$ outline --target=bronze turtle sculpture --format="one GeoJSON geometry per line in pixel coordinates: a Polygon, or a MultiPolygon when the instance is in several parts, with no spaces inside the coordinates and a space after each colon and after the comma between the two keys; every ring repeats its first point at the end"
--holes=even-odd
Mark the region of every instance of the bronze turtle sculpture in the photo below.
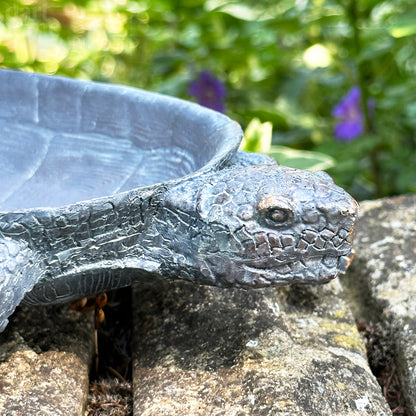
{"type": "Polygon", "coordinates": [[[346,270],[352,255],[353,228],[357,215],[357,203],[324,172],[314,173],[281,166],[266,156],[237,151],[243,134],[240,126],[222,114],[182,100],[132,88],[8,70],[0,70],[0,332],[7,326],[8,318],[19,304],[47,304],[69,301],[150,279],[182,279],[198,284],[252,288],[297,283],[325,283],[346,270]]]}

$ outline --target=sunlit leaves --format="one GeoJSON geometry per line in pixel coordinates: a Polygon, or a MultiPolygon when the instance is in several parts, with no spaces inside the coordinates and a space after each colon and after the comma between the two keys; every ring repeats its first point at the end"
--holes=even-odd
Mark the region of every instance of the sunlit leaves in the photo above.
{"type": "Polygon", "coordinates": [[[224,84],[227,91],[226,113],[246,128],[253,118],[259,118],[258,131],[268,122],[273,124],[272,135],[268,127],[260,136],[271,137],[274,146],[326,153],[337,161],[329,170],[338,183],[346,187],[359,199],[416,190],[415,94],[416,90],[416,3],[411,0],[177,0],[0,0],[0,66],[60,74],[82,78],[126,84],[190,99],[189,86],[202,70],[216,75],[224,84]],[[331,115],[331,110],[351,87],[360,81],[365,83],[369,96],[375,99],[373,131],[349,143],[339,143],[334,140],[333,128],[336,121],[331,115]],[[361,44],[357,51],[354,27],[360,32],[361,44]],[[375,158],[379,166],[379,178],[375,178],[373,166],[375,158]],[[351,21],[351,6],[355,1],[357,14],[351,21]],[[377,190],[376,181],[383,183],[382,193],[377,190]]]}
{"type": "Polygon", "coordinates": [[[259,119],[255,118],[251,120],[246,129],[241,144],[240,149],[250,152],[256,152],[266,154],[270,151],[272,140],[272,133],[273,125],[269,122],[261,123],[259,119]]]}

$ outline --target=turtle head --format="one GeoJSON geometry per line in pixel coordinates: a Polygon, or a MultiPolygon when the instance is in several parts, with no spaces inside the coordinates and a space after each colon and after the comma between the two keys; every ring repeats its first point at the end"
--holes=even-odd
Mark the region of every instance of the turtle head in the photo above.
{"type": "Polygon", "coordinates": [[[247,167],[236,166],[216,173],[197,191],[194,208],[201,223],[201,234],[197,236],[197,252],[194,256],[194,264],[197,268],[203,283],[227,286],[257,287],[298,283],[322,283],[327,282],[346,270],[352,258],[353,229],[358,213],[358,204],[352,197],[334,183],[330,176],[322,172],[315,173],[278,166],[264,165],[256,165],[247,167]]]}

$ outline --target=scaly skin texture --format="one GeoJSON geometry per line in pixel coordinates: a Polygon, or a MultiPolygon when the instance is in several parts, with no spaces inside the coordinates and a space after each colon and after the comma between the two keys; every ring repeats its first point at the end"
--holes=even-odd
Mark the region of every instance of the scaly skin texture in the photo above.
{"type": "MultiPolygon", "coordinates": [[[[24,302],[32,304],[47,304],[67,301],[128,285],[144,279],[184,279],[195,283],[221,286],[256,287],[297,283],[324,283],[345,270],[351,256],[352,229],[357,215],[357,203],[344,191],[335,185],[330,177],[322,172],[317,174],[278,166],[271,163],[249,166],[245,156],[244,161],[223,170],[177,182],[172,185],[163,184],[87,206],[77,205],[51,212],[47,215],[42,211],[2,219],[2,244],[17,257],[31,261],[37,273],[26,271],[24,261],[20,262],[21,288],[15,278],[11,291],[18,287],[21,293],[27,292],[24,302]]],[[[4,321],[20,300],[9,298],[9,306],[0,318],[4,321]]],[[[20,272],[15,265],[14,273],[7,273],[6,280],[20,272]]],[[[7,272],[7,264],[2,263],[0,273],[7,272]]],[[[0,294],[6,292],[0,287],[0,294]]]]}
{"type": "Polygon", "coordinates": [[[13,313],[16,307],[21,301],[26,293],[33,288],[35,281],[31,276],[38,275],[36,256],[30,248],[28,242],[23,240],[15,240],[8,237],[0,238],[0,332],[2,332],[6,326],[8,322],[7,318],[13,313]]]}
{"type": "Polygon", "coordinates": [[[236,153],[242,136],[241,127],[223,115],[184,101],[131,88],[6,70],[0,70],[0,77],[0,102],[0,171],[2,179],[0,183],[0,332],[7,326],[7,320],[19,303],[40,304],[64,302],[149,279],[183,279],[199,284],[242,287],[258,287],[298,283],[324,283],[345,270],[350,260],[353,228],[357,213],[357,203],[324,173],[317,174],[280,167],[263,155],[236,153]]]}
{"type": "Polygon", "coordinates": [[[256,165],[242,169],[238,166],[219,172],[208,181],[197,180],[195,184],[183,184],[180,189],[173,189],[166,193],[164,213],[160,218],[164,223],[176,225],[171,234],[175,239],[171,247],[178,247],[183,257],[187,259],[186,277],[192,281],[220,286],[257,287],[298,283],[325,283],[347,268],[351,257],[353,228],[357,216],[358,204],[344,191],[335,185],[330,177],[322,172],[314,173],[269,165],[256,165]]]}

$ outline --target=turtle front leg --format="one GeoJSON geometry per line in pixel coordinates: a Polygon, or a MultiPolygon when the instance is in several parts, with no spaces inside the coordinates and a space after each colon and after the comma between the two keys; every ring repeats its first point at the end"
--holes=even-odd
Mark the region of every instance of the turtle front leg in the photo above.
{"type": "Polygon", "coordinates": [[[15,239],[8,237],[0,237],[0,333],[4,330],[8,323],[8,318],[14,311],[24,298],[25,294],[29,292],[41,278],[43,273],[41,265],[41,256],[31,249],[26,241],[15,239]]]}

